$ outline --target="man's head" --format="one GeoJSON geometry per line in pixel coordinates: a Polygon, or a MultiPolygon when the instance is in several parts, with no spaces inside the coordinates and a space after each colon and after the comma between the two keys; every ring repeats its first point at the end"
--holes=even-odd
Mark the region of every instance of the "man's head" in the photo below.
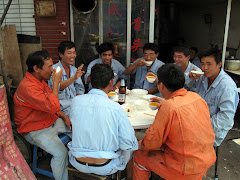
{"type": "Polygon", "coordinates": [[[201,63],[201,68],[204,73],[204,76],[210,78],[216,78],[219,73],[221,69],[222,64],[221,59],[221,51],[217,48],[212,48],[204,52],[200,55],[201,63]]]}
{"type": "Polygon", "coordinates": [[[159,54],[159,49],[158,45],[157,45],[154,43],[146,43],[143,47],[144,56],[147,61],[152,61],[154,62],[158,56],[159,54]]]}
{"type": "Polygon", "coordinates": [[[191,52],[190,57],[192,60],[196,57],[197,57],[198,53],[198,49],[196,47],[192,47],[190,48],[191,52]]]}
{"type": "Polygon", "coordinates": [[[178,66],[174,64],[165,64],[159,68],[157,73],[158,79],[158,84],[157,86],[159,91],[163,96],[163,97],[167,99],[169,95],[170,94],[177,90],[178,90],[184,87],[185,79],[184,73],[182,71],[179,66],[178,66]]]}
{"type": "Polygon", "coordinates": [[[53,63],[52,59],[49,54],[48,51],[44,50],[43,51],[39,51],[29,54],[28,59],[27,57],[26,63],[28,68],[28,72],[34,74],[38,77],[39,80],[48,80],[50,77],[52,73],[53,69],[52,67],[53,63]]]}
{"type": "Polygon", "coordinates": [[[190,57],[190,49],[187,48],[183,46],[179,46],[177,47],[176,47],[173,49],[174,53],[173,58],[175,62],[178,66],[182,68],[186,68],[188,65],[188,64],[190,57]]]}
{"type": "Polygon", "coordinates": [[[104,89],[108,87],[109,85],[109,89],[110,91],[113,87],[113,81],[114,75],[113,71],[109,65],[105,64],[96,64],[92,67],[91,71],[91,75],[90,75],[92,87],[95,88],[100,89],[104,89]]]}
{"type": "Polygon", "coordinates": [[[111,62],[113,58],[114,47],[112,43],[106,42],[103,43],[99,46],[98,51],[99,56],[101,59],[104,65],[105,64],[109,64],[107,65],[111,66],[111,62]]]}
{"type": "Polygon", "coordinates": [[[59,44],[58,49],[58,51],[59,57],[62,63],[62,64],[71,65],[73,64],[76,57],[76,53],[75,44],[73,42],[69,41],[63,41],[59,44]]]}

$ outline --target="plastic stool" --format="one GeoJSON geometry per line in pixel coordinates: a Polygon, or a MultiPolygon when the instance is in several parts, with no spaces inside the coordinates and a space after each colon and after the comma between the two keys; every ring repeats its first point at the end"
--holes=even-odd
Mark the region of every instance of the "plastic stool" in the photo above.
{"type": "MultiPolygon", "coordinates": [[[[49,154],[48,154],[40,159],[41,160],[37,160],[37,152],[39,147],[35,145],[34,144],[33,155],[33,159],[32,170],[35,176],[37,174],[35,173],[41,174],[47,176],[51,178],[54,178],[53,173],[43,169],[38,168],[37,166],[39,163],[47,158],[49,154]]],[[[60,134],[59,137],[64,145],[66,145],[71,139],[70,137],[64,134],[60,134]]]]}

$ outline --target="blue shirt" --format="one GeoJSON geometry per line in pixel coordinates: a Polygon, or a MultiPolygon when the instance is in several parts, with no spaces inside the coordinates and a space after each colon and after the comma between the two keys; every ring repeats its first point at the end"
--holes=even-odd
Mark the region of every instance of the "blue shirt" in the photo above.
{"type": "MultiPolygon", "coordinates": [[[[132,87],[135,89],[142,89],[149,90],[157,86],[156,85],[155,83],[149,83],[145,78],[145,77],[149,71],[157,75],[157,72],[160,67],[165,64],[163,62],[157,59],[153,62],[153,63],[150,69],[148,70],[147,71],[147,66],[138,66],[132,73],[132,74],[136,73],[135,82],[134,86],[132,87]]],[[[135,63],[142,59],[146,59],[144,58],[140,58],[133,63],[135,63]]]]}
{"type": "Polygon", "coordinates": [[[208,80],[205,76],[201,76],[197,81],[196,88],[196,92],[207,102],[209,109],[211,118],[211,122],[213,129],[215,133],[215,139],[214,146],[219,146],[222,142],[226,136],[229,130],[233,127],[234,121],[234,116],[239,102],[239,98],[237,88],[235,83],[229,75],[222,70],[221,70],[219,74],[215,80],[208,89],[208,80]]]}
{"type": "Polygon", "coordinates": [[[68,144],[69,149],[69,153],[75,157],[87,157],[100,158],[111,159],[118,158],[122,151],[133,151],[138,149],[138,143],[134,133],[134,131],[129,121],[126,113],[122,107],[117,103],[109,99],[107,95],[104,91],[97,89],[93,89],[87,94],[75,97],[72,101],[72,109],[71,107],[70,117],[72,124],[72,142],[68,144]]]}
{"type": "MultiPolygon", "coordinates": [[[[77,80],[66,88],[60,91],[59,92],[59,98],[61,109],[62,112],[69,117],[70,108],[71,104],[71,100],[77,95],[80,94],[84,94],[85,90],[84,86],[82,82],[81,78],[80,76],[77,80]]],[[[61,63],[61,61],[53,65],[53,68],[57,68],[59,66],[62,68],[63,72],[62,81],[64,81],[68,79],[68,76],[65,71],[61,63]]],[[[70,65],[69,64],[70,73],[70,77],[74,76],[76,74],[77,68],[70,65]]],[[[49,79],[48,84],[52,90],[53,86],[52,78],[49,79]]]]}
{"type": "MultiPolygon", "coordinates": [[[[112,69],[116,76],[114,78],[114,86],[117,83],[120,78],[125,78],[123,79],[127,80],[127,76],[125,75],[124,74],[125,68],[121,63],[114,59],[112,59],[111,66],[112,69]]],[[[87,79],[88,77],[91,73],[91,68],[96,64],[103,64],[102,60],[100,59],[102,58],[100,58],[93,60],[88,66],[87,71],[84,77],[85,84],[87,84],[87,79]]],[[[89,90],[93,89],[92,88],[92,86],[90,82],[89,84],[89,90]]]]}
{"type": "Polygon", "coordinates": [[[184,88],[188,90],[195,91],[195,88],[192,88],[196,86],[196,80],[190,78],[189,75],[190,71],[194,69],[197,71],[201,71],[202,73],[202,70],[195,65],[193,64],[189,61],[188,66],[184,73],[185,79],[185,81],[184,88]]]}

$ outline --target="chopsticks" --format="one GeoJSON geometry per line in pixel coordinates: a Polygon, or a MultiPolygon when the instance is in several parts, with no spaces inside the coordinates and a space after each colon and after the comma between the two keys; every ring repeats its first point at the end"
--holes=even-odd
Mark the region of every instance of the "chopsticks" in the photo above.
{"type": "Polygon", "coordinates": [[[145,113],[143,114],[151,116],[155,117],[156,116],[151,114],[145,113]]]}

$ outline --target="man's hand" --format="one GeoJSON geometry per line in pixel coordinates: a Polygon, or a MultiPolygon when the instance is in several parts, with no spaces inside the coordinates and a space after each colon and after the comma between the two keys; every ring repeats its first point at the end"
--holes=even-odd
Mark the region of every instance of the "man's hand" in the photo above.
{"type": "Polygon", "coordinates": [[[66,116],[64,120],[66,125],[68,126],[71,131],[72,129],[72,124],[70,119],[66,116]]]}
{"type": "Polygon", "coordinates": [[[65,123],[69,128],[71,130],[72,130],[72,126],[71,121],[61,110],[59,113],[59,117],[63,119],[65,123]]]}
{"type": "MultiPolygon", "coordinates": [[[[190,70],[189,75],[189,77],[192,79],[198,79],[203,75],[192,73],[190,70]]],[[[193,68],[193,70],[194,70],[194,69],[193,68]]]]}
{"type": "Polygon", "coordinates": [[[153,76],[157,79],[153,82],[156,84],[158,84],[158,79],[157,75],[153,74],[155,73],[150,72],[149,71],[145,77],[146,81],[147,80],[147,76],[153,76]]]}
{"type": "Polygon", "coordinates": [[[143,59],[142,59],[137,62],[136,63],[137,66],[145,66],[146,65],[146,61],[143,59]]]}
{"type": "Polygon", "coordinates": [[[158,102],[160,104],[166,100],[163,98],[158,97],[154,97],[149,100],[152,102],[158,102]]]}
{"type": "Polygon", "coordinates": [[[82,69],[84,65],[83,63],[81,66],[79,66],[77,70],[75,75],[74,76],[76,80],[80,77],[86,72],[84,71],[82,71],[82,69]]]}
{"type": "Polygon", "coordinates": [[[63,73],[61,68],[60,70],[57,74],[56,72],[56,69],[53,69],[52,79],[53,83],[59,84],[62,80],[62,77],[63,73]]]}

